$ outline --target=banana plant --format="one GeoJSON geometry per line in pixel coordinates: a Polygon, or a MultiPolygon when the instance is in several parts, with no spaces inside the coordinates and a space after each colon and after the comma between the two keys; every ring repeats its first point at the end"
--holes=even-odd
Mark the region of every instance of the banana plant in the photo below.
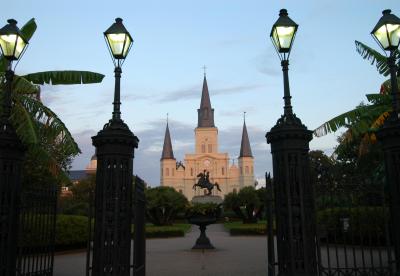
{"type": "MultiPolygon", "coordinates": [[[[358,137],[362,137],[360,146],[359,147],[359,155],[366,153],[369,145],[376,143],[376,131],[381,127],[392,110],[390,94],[391,90],[390,80],[386,80],[382,85],[379,93],[371,94],[366,95],[368,103],[359,105],[355,108],[339,115],[325,122],[314,130],[314,134],[316,137],[320,137],[336,131],[342,127],[346,127],[347,131],[343,135],[342,141],[345,142],[352,141],[353,138],[358,137]]],[[[390,75],[386,57],[382,55],[377,51],[358,41],[355,41],[357,52],[365,59],[371,62],[372,65],[375,65],[379,73],[385,76],[390,75]]],[[[398,49],[395,53],[398,68],[400,68],[400,51],[399,53],[398,49]]],[[[397,71],[397,79],[400,86],[400,69],[397,71]]]]}
{"type": "MultiPolygon", "coordinates": [[[[46,84],[57,85],[68,85],[79,84],[100,83],[105,76],[96,72],[67,70],[68,71],[49,71],[32,73],[21,76],[15,75],[12,84],[12,99],[11,122],[21,140],[28,148],[29,152],[41,158],[44,163],[48,166],[50,172],[56,176],[66,177],[65,172],[67,165],[64,161],[69,160],[80,153],[80,149],[67,128],[61,120],[50,108],[46,107],[40,99],[40,85],[46,84]]],[[[3,56],[0,56],[0,99],[1,103],[4,95],[5,88],[5,74],[7,62],[3,56]]],[[[20,29],[25,38],[29,41],[36,30],[37,26],[33,17],[20,29]]],[[[3,106],[0,104],[0,113],[1,115],[3,106]]]]}

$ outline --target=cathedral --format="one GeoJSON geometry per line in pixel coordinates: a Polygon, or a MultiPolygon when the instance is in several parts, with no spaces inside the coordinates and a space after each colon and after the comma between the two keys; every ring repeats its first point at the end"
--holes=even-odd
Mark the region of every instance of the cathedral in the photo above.
{"type": "Polygon", "coordinates": [[[223,197],[230,192],[237,191],[246,186],[253,186],[255,181],[254,176],[254,161],[249,140],[245,120],[243,126],[238,164],[230,164],[230,158],[228,154],[219,152],[218,129],[214,123],[214,110],[211,105],[206,76],[204,76],[200,106],[198,110],[198,122],[195,131],[195,148],[194,153],[187,153],[184,158],[184,162],[177,162],[174,156],[169,127],[167,122],[163,147],[160,163],[160,182],[161,186],[168,186],[172,187],[177,191],[183,194],[190,200],[194,197],[205,194],[205,190],[196,187],[196,191],[192,188],[198,181],[198,175],[204,172],[208,174],[210,183],[218,183],[221,191],[215,188],[212,190],[212,194],[223,197]]]}

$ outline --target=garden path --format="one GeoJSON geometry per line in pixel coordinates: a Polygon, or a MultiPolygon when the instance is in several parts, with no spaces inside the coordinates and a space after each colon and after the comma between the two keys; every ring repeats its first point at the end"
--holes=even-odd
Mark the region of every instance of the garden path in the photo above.
{"type": "MultiPolygon", "coordinates": [[[[157,276],[161,275],[168,276],[204,276],[208,275],[229,276],[243,276],[248,275],[257,276],[266,275],[267,245],[267,241],[266,237],[255,237],[241,236],[231,237],[225,230],[222,224],[210,225],[207,229],[207,235],[216,249],[203,252],[200,250],[190,250],[200,233],[197,227],[193,227],[185,237],[179,238],[155,239],[148,239],[146,252],[147,270],[146,276],[157,276]]],[[[70,276],[85,275],[86,252],[77,252],[77,253],[58,255],[55,258],[55,263],[54,276],[70,276]]]]}

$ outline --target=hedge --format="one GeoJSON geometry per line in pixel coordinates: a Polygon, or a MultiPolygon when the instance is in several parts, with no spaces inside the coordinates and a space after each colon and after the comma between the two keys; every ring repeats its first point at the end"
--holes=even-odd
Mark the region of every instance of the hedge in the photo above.
{"type": "Polygon", "coordinates": [[[191,228],[191,224],[176,224],[169,226],[157,226],[149,224],[147,224],[146,227],[146,238],[156,238],[177,237],[183,237],[187,231],[191,228]]]}
{"type": "Polygon", "coordinates": [[[340,207],[336,208],[330,208],[323,210],[317,212],[317,223],[320,235],[321,242],[354,244],[361,244],[374,246],[377,245],[384,245],[386,241],[385,232],[385,226],[389,218],[389,213],[387,208],[379,207],[359,207],[347,208],[340,207]],[[346,219],[346,229],[344,229],[344,219],[346,219]]]}
{"type": "Polygon", "coordinates": [[[57,250],[61,250],[77,248],[82,248],[86,247],[88,238],[88,218],[84,216],[70,215],[57,215],[56,225],[56,229],[55,244],[57,250]]]}
{"type": "Polygon", "coordinates": [[[260,235],[265,236],[267,232],[266,227],[266,222],[264,221],[260,221],[259,223],[251,224],[244,224],[240,221],[235,221],[237,222],[230,222],[224,223],[224,227],[229,231],[230,235],[234,236],[237,235],[260,235]]]}

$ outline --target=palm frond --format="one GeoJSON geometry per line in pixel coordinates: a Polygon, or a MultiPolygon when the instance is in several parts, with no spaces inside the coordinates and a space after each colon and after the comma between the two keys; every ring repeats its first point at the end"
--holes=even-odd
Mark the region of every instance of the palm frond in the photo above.
{"type": "Polygon", "coordinates": [[[20,29],[25,39],[27,39],[29,41],[35,32],[37,28],[37,25],[34,18],[32,18],[20,29]]]}
{"type": "Polygon", "coordinates": [[[318,127],[314,130],[314,135],[317,137],[321,137],[328,134],[328,133],[335,132],[340,128],[353,123],[357,121],[358,119],[362,114],[364,110],[364,106],[362,106],[346,112],[335,117],[324,123],[318,127]]]}
{"type": "Polygon", "coordinates": [[[374,62],[379,73],[385,75],[383,76],[388,76],[390,72],[389,73],[389,68],[387,64],[387,58],[375,50],[369,47],[361,42],[357,41],[355,41],[356,47],[357,52],[365,59],[369,60],[373,66],[374,62]]]}
{"type": "Polygon", "coordinates": [[[25,94],[36,95],[39,93],[40,89],[40,87],[30,82],[24,78],[17,75],[15,75],[13,81],[13,93],[25,94]]]}
{"type": "Polygon", "coordinates": [[[16,130],[17,134],[25,145],[33,145],[38,143],[39,139],[35,121],[32,116],[25,107],[21,101],[14,101],[14,105],[13,105],[11,117],[11,121],[16,130]]]}
{"type": "Polygon", "coordinates": [[[368,101],[374,105],[390,105],[391,101],[391,97],[389,95],[385,94],[367,94],[366,97],[368,101]]]}
{"type": "Polygon", "coordinates": [[[42,84],[63,85],[80,84],[99,83],[104,79],[104,75],[98,73],[86,71],[79,71],[67,70],[65,71],[50,71],[40,72],[24,75],[23,77],[35,84],[42,84]]]}
{"type": "Polygon", "coordinates": [[[25,107],[29,113],[33,115],[36,120],[40,123],[40,129],[41,133],[45,138],[50,139],[57,139],[57,142],[62,145],[64,152],[68,155],[75,156],[81,152],[79,148],[68,129],[58,116],[50,109],[37,100],[27,96],[21,96],[23,102],[25,107]]]}

